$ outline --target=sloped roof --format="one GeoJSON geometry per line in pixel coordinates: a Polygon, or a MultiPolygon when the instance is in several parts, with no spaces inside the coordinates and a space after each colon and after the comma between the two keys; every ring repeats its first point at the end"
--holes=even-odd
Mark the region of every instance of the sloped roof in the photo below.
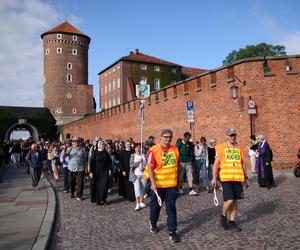
{"type": "Polygon", "coordinates": [[[78,29],[69,23],[69,22],[66,21],[62,23],[53,28],[46,32],[41,35],[41,37],[42,39],[44,35],[54,33],[60,33],[75,34],[85,36],[89,38],[90,40],[90,38],[78,29]]]}
{"type": "Polygon", "coordinates": [[[142,53],[137,49],[136,48],[135,52],[129,52],[131,53],[127,56],[124,56],[98,73],[98,75],[102,74],[105,71],[114,65],[121,61],[144,62],[147,63],[151,63],[165,65],[173,66],[182,67],[181,65],[170,62],[165,60],[148,55],[142,53]]]}
{"type": "Polygon", "coordinates": [[[203,73],[208,71],[209,70],[195,68],[189,67],[182,67],[181,71],[182,71],[183,74],[189,77],[203,73]]]}

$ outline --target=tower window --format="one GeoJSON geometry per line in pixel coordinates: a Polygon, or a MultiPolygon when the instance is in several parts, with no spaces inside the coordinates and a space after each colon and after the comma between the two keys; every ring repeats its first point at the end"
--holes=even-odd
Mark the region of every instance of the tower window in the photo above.
{"type": "Polygon", "coordinates": [[[62,39],[62,34],[57,34],[57,39],[62,39]]]}
{"type": "Polygon", "coordinates": [[[72,111],[73,114],[76,114],[77,112],[76,108],[73,108],[72,111]]]}
{"type": "Polygon", "coordinates": [[[67,63],[67,69],[72,69],[72,63],[67,63]]]}
{"type": "Polygon", "coordinates": [[[71,99],[72,97],[72,96],[69,92],[67,95],[67,99],[71,99]]]}
{"type": "Polygon", "coordinates": [[[158,71],[160,71],[160,67],[158,66],[154,66],[154,71],[160,72],[158,71]]]}
{"type": "Polygon", "coordinates": [[[113,80],[113,90],[115,90],[116,84],[115,80],[113,80]]]}
{"type": "Polygon", "coordinates": [[[67,82],[72,82],[72,75],[71,74],[67,74],[67,82]]]}
{"type": "Polygon", "coordinates": [[[118,78],[117,81],[117,88],[120,88],[120,78],[118,78]]]}
{"type": "Polygon", "coordinates": [[[120,97],[118,97],[117,100],[117,104],[120,104],[120,97]]]}
{"type": "Polygon", "coordinates": [[[61,54],[62,52],[62,48],[57,48],[56,50],[57,54],[61,54]]]}
{"type": "Polygon", "coordinates": [[[107,93],[107,85],[105,85],[104,92],[106,95],[107,93]]]}
{"type": "Polygon", "coordinates": [[[59,114],[63,113],[62,108],[61,107],[57,107],[55,110],[55,114],[59,114]]]}
{"type": "Polygon", "coordinates": [[[72,36],[72,40],[75,41],[79,40],[78,39],[78,37],[76,36],[72,36]]]}
{"type": "Polygon", "coordinates": [[[111,92],[111,83],[109,83],[108,86],[108,92],[111,92]]]}
{"type": "Polygon", "coordinates": [[[47,56],[50,52],[50,49],[46,49],[45,53],[47,56]]]}
{"type": "Polygon", "coordinates": [[[159,90],[160,88],[160,80],[158,79],[154,79],[154,90],[159,90]]]}
{"type": "Polygon", "coordinates": [[[72,49],[72,55],[77,55],[78,53],[77,49],[72,49]]]}

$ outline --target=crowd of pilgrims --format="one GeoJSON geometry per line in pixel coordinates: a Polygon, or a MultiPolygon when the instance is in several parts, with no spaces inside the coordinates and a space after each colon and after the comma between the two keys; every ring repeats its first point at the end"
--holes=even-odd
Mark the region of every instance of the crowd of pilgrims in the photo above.
{"type": "MultiPolygon", "coordinates": [[[[144,199],[149,195],[151,185],[149,179],[144,178],[148,149],[155,145],[155,138],[150,135],[141,148],[141,143],[135,143],[131,138],[125,141],[115,140],[104,140],[98,136],[92,141],[76,137],[62,143],[59,141],[34,143],[30,137],[28,139],[4,143],[3,148],[6,163],[18,167],[25,166],[31,177],[33,189],[39,190],[39,181],[46,174],[52,174],[55,181],[63,180],[64,193],[70,193],[71,198],[77,198],[77,200],[82,200],[83,194],[84,180],[89,181],[91,202],[100,205],[107,204],[107,198],[114,186],[117,186],[119,195],[132,202],[136,201],[135,210],[137,211],[145,207],[144,199]],[[75,147],[78,158],[70,164],[69,160],[70,154],[75,147]],[[82,162],[79,161],[81,156],[82,162]]],[[[187,131],[182,138],[178,138],[175,145],[179,148],[181,169],[179,172],[180,177],[179,181],[182,183],[187,180],[190,195],[196,195],[205,190],[208,192],[212,191],[210,181],[212,177],[212,169],[215,157],[215,151],[216,139],[211,139],[206,145],[206,138],[202,137],[194,144],[190,141],[191,135],[187,131]],[[193,163],[190,170],[183,168],[191,162],[193,163]]],[[[265,172],[263,177],[253,163],[252,174],[259,173],[258,179],[260,187],[266,185],[265,180],[267,180],[267,186],[273,185],[274,181],[272,172],[271,174],[265,172]]],[[[257,153],[260,145],[255,137],[252,141],[249,152],[253,151],[257,153]]],[[[265,141],[263,145],[268,148],[262,152],[261,156],[256,155],[258,165],[269,151],[269,146],[265,141]]],[[[184,187],[180,186],[179,193],[184,195],[184,187]]]]}

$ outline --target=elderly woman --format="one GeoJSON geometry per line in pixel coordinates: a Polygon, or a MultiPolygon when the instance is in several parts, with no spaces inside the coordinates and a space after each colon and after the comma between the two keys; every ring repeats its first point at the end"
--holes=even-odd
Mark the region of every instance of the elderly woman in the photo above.
{"type": "Polygon", "coordinates": [[[26,157],[26,159],[29,165],[30,169],[30,174],[32,181],[32,187],[36,190],[40,189],[39,188],[38,184],[40,180],[41,176],[42,168],[42,156],[39,150],[38,144],[35,143],[31,145],[31,149],[28,153],[26,157]]]}
{"type": "Polygon", "coordinates": [[[130,164],[129,181],[133,182],[134,187],[134,191],[136,199],[136,204],[135,211],[137,211],[141,209],[141,208],[145,208],[146,206],[144,203],[143,198],[145,190],[145,181],[143,177],[143,172],[145,168],[146,162],[145,156],[141,153],[141,145],[139,144],[135,144],[134,149],[134,153],[131,155],[130,160],[130,164]]]}
{"type": "Polygon", "coordinates": [[[273,156],[272,151],[264,136],[263,135],[259,135],[256,137],[259,144],[258,145],[257,158],[256,162],[256,166],[258,177],[258,181],[259,187],[266,187],[269,189],[275,185],[274,183],[274,179],[273,174],[271,163],[273,156]]]}
{"type": "Polygon", "coordinates": [[[90,162],[90,167],[91,189],[91,201],[92,203],[96,202],[97,205],[102,205],[107,203],[106,199],[108,194],[108,185],[109,175],[111,175],[111,158],[109,154],[106,150],[104,141],[100,140],[98,144],[97,150],[95,150],[92,154],[90,162]]]}

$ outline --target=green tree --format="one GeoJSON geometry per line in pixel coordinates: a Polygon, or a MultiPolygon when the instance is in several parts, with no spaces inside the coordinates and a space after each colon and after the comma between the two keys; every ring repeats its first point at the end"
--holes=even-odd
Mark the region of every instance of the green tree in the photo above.
{"type": "Polygon", "coordinates": [[[281,45],[273,45],[265,43],[259,43],[261,44],[253,45],[248,45],[244,48],[239,49],[238,51],[234,50],[228,54],[226,58],[223,61],[223,65],[228,65],[235,61],[237,61],[245,58],[249,58],[263,56],[282,56],[286,55],[285,46],[281,45]]]}

